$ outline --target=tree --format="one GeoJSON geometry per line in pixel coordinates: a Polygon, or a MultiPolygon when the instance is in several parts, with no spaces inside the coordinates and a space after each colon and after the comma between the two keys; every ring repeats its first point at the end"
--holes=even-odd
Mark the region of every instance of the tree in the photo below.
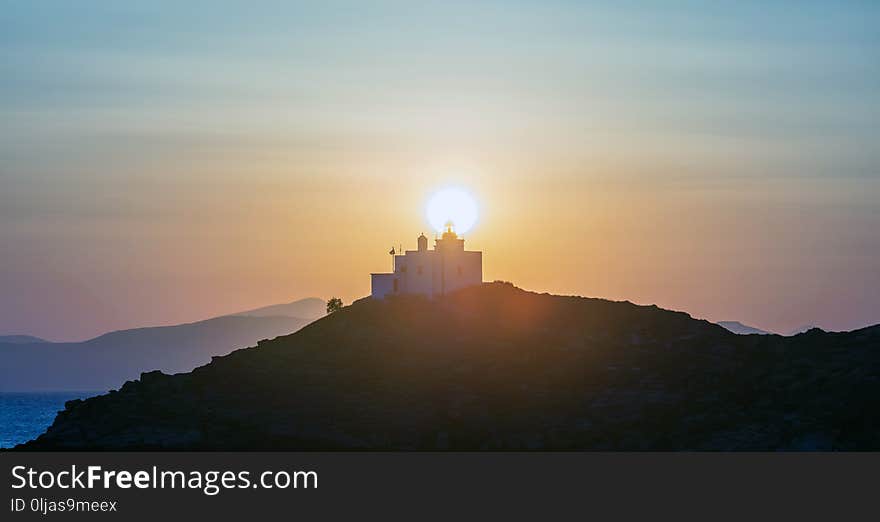
{"type": "Polygon", "coordinates": [[[328,314],[336,312],[343,308],[343,302],[340,298],[332,297],[327,303],[326,310],[328,314]]]}

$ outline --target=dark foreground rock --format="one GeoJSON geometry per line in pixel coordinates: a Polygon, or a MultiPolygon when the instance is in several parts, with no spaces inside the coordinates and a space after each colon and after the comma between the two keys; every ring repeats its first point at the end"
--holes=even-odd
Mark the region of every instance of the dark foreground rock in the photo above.
{"type": "Polygon", "coordinates": [[[291,334],[219,358],[189,373],[170,376],[153,371],[107,395],[68,403],[47,432],[19,449],[158,449],[265,450],[271,449],[490,450],[506,449],[601,450],[880,450],[880,326],[847,333],[809,332],[790,338],[773,335],[735,335],[716,325],[680,313],[623,302],[534,294],[497,282],[469,289],[435,302],[412,296],[380,302],[363,300],[291,334]]]}

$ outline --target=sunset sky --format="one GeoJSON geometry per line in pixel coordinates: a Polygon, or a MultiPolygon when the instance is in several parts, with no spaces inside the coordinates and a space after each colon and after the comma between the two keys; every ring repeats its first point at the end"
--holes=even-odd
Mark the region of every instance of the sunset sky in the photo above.
{"type": "Polygon", "coordinates": [[[531,290],[652,303],[711,320],[734,320],[782,332],[810,323],[829,329],[850,329],[880,322],[880,1],[731,2],[317,2],[299,5],[292,2],[52,2],[6,1],[0,11],[0,334],[32,334],[54,340],[81,340],[112,329],[189,321],[309,296],[355,298],[369,294],[370,272],[388,270],[390,246],[414,247],[419,232],[430,233],[423,208],[431,192],[449,185],[467,186],[479,202],[480,219],[465,245],[484,252],[484,280],[504,279],[531,290]]]}

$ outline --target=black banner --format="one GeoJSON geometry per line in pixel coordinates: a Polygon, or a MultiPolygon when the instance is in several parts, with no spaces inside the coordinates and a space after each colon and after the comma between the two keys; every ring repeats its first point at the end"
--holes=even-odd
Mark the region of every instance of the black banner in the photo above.
{"type": "Polygon", "coordinates": [[[838,519],[860,513],[871,514],[876,508],[876,475],[880,465],[879,454],[773,454],[521,453],[0,453],[3,475],[2,520],[59,519],[181,520],[190,517],[230,520],[267,515],[324,520],[348,518],[483,520],[516,519],[641,519],[658,516],[705,520],[722,518],[791,520],[795,517],[838,519]]]}

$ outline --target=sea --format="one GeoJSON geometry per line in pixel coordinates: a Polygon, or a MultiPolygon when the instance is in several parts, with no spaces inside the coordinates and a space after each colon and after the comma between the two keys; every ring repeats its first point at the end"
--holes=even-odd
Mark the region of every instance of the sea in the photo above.
{"type": "Polygon", "coordinates": [[[0,448],[10,448],[16,445],[33,439],[44,432],[53,422],[57,413],[63,409],[66,401],[79,398],[84,399],[99,394],[103,392],[0,392],[0,448]]]}

